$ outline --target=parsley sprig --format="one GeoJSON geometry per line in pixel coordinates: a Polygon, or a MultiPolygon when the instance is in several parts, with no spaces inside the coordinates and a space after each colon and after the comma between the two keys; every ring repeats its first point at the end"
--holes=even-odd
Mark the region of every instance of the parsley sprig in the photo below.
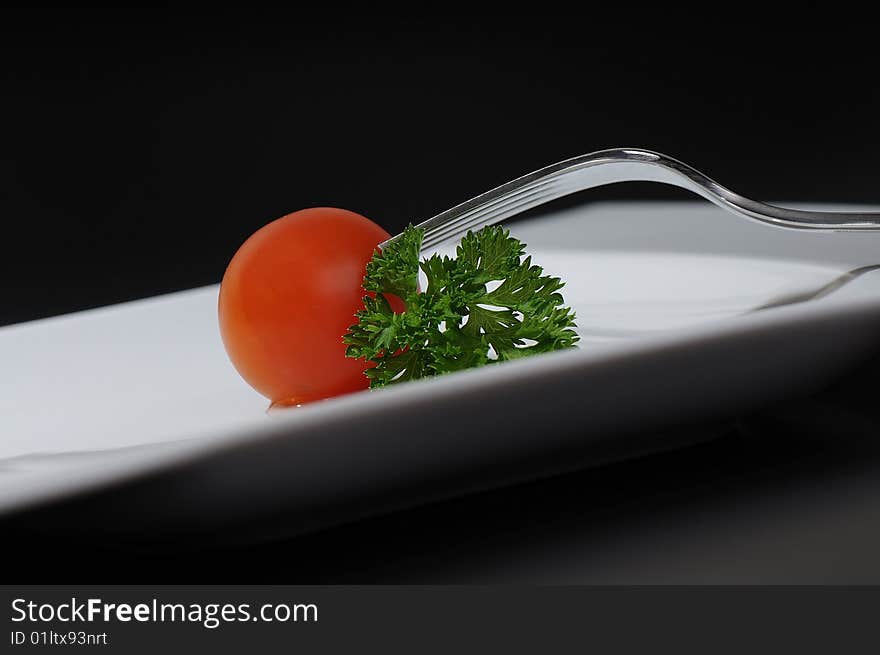
{"type": "Polygon", "coordinates": [[[560,278],[548,276],[525,255],[525,246],[502,227],[492,226],[467,234],[458,246],[455,258],[436,255],[418,261],[424,231],[409,225],[400,239],[375,254],[367,266],[363,289],[376,295],[364,297],[364,309],[355,314],[358,320],[343,337],[347,357],[367,359],[376,365],[366,370],[372,388],[571,347],[577,342],[573,312],[565,306],[560,291],[564,285],[560,278]],[[397,296],[405,302],[407,311],[395,314],[385,294],[397,296]],[[419,268],[427,277],[427,288],[419,292],[419,268]]]}

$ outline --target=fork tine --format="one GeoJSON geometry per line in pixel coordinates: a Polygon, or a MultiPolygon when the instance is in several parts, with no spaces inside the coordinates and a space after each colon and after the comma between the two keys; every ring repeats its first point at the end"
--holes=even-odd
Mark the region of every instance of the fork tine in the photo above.
{"type": "Polygon", "coordinates": [[[441,223],[430,229],[426,230],[423,248],[427,248],[462,234],[476,226],[481,227],[488,224],[499,222],[505,218],[521,213],[527,209],[545,203],[557,196],[551,184],[547,183],[521,192],[505,196],[492,203],[461,214],[456,218],[445,223],[441,223]]]}

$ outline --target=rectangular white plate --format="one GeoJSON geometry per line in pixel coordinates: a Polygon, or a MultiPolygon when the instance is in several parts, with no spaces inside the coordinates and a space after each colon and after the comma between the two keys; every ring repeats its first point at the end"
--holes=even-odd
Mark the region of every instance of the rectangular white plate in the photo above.
{"type": "Polygon", "coordinates": [[[880,342],[880,271],[862,268],[880,263],[880,235],[788,231],[750,223],[704,203],[613,203],[571,209],[513,225],[538,264],[567,281],[566,301],[576,309],[582,341],[578,349],[332,400],[278,414],[266,414],[266,401],[241,381],[225,357],[216,326],[215,286],[0,329],[0,513],[16,512],[92,492],[91,508],[127,503],[138,511],[115,513],[114,521],[80,527],[129,534],[176,534],[257,524],[286,534],[377,511],[673,445],[688,436],[668,439],[650,430],[729,416],[826,382],[880,342]]]}

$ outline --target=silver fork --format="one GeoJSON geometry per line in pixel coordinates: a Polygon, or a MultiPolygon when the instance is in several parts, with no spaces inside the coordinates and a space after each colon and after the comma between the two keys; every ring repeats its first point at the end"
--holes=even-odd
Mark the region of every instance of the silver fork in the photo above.
{"type": "MultiPolygon", "coordinates": [[[[470,230],[476,230],[499,222],[542,204],[572,193],[617,182],[638,181],[659,182],[687,189],[737,215],[781,228],[835,231],[880,230],[880,213],[857,213],[823,212],[782,208],[748,199],[727,189],[686,164],[660,153],[634,148],[622,148],[598,151],[559,162],[520,177],[449,209],[417,225],[425,231],[422,249],[429,250],[470,230]]],[[[401,236],[397,235],[379,245],[382,249],[401,236]]]]}

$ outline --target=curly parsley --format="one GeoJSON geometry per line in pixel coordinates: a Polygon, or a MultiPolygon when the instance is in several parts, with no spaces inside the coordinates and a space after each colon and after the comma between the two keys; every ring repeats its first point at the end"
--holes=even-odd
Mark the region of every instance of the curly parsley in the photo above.
{"type": "Polygon", "coordinates": [[[347,357],[367,359],[376,365],[366,370],[372,388],[571,347],[577,342],[575,315],[564,303],[560,290],[565,284],[558,278],[544,275],[541,267],[532,264],[530,255],[523,259],[525,246],[500,226],[491,226],[465,236],[458,247],[455,258],[437,255],[418,261],[424,231],[409,225],[400,239],[375,254],[367,266],[363,287],[376,295],[364,298],[364,309],[355,314],[358,320],[343,337],[347,357]],[[385,294],[393,294],[405,302],[407,311],[395,314],[385,294]],[[421,293],[418,286],[419,268],[425,273],[428,285],[421,293]]]}

